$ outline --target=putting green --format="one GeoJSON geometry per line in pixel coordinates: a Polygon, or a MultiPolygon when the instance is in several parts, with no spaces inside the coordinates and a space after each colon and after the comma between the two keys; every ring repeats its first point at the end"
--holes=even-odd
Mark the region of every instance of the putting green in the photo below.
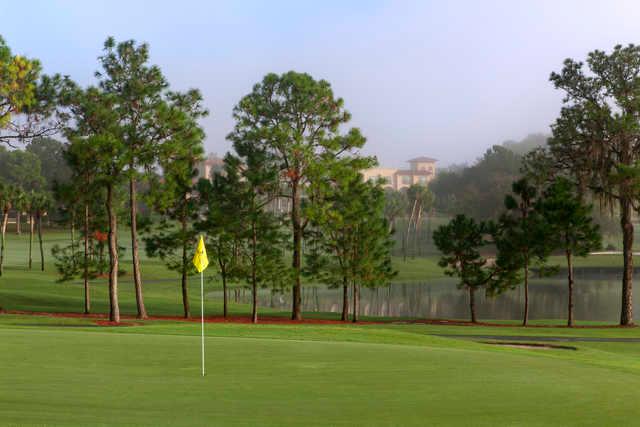
{"type": "Polygon", "coordinates": [[[207,377],[200,378],[198,324],[159,322],[137,327],[100,328],[85,320],[0,315],[0,409],[2,425],[84,425],[109,424],[146,425],[506,425],[626,425],[640,415],[640,368],[619,362],[637,359],[637,349],[628,354],[630,346],[615,354],[597,347],[579,346],[578,351],[497,348],[472,342],[441,338],[405,331],[404,326],[381,328],[374,327],[207,325],[207,377]],[[294,339],[293,330],[314,337],[315,341],[294,339]],[[357,335],[361,342],[348,342],[357,335]],[[271,338],[258,337],[267,332],[271,338]]]}

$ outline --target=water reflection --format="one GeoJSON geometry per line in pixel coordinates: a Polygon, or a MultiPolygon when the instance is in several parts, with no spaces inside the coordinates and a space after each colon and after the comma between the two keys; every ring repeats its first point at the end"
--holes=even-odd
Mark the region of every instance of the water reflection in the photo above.
{"type": "MultiPolygon", "coordinates": [[[[457,289],[453,279],[439,279],[423,283],[395,283],[388,287],[373,289],[363,289],[361,295],[361,314],[372,316],[402,316],[426,318],[468,318],[468,295],[466,291],[457,289]]],[[[604,269],[582,269],[576,272],[575,299],[575,314],[577,320],[617,321],[619,317],[621,294],[620,274],[618,270],[604,269]]],[[[566,283],[562,274],[557,277],[531,280],[530,289],[530,319],[560,319],[566,317],[567,297],[566,283]]],[[[496,297],[487,297],[481,292],[477,294],[476,301],[479,319],[520,319],[522,315],[523,287],[519,287],[496,297]]],[[[342,290],[308,286],[303,288],[303,311],[341,312],[342,290]]],[[[277,309],[288,310],[291,304],[290,294],[272,293],[266,289],[259,293],[259,306],[277,309]]],[[[250,292],[246,291],[239,295],[240,302],[250,303],[250,292]]],[[[215,292],[210,296],[221,297],[221,293],[215,292]]],[[[640,309],[636,298],[635,310],[640,309]]]]}

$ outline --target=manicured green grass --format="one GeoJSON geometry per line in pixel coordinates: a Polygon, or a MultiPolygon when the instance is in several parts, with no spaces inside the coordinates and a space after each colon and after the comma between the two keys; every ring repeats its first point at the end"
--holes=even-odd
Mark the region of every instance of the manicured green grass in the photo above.
{"type": "Polygon", "coordinates": [[[419,332],[420,325],[377,326],[265,325],[207,324],[207,377],[200,378],[199,327],[198,323],[150,322],[134,327],[96,327],[88,320],[2,315],[0,319],[0,379],[0,425],[84,425],[107,424],[148,425],[381,425],[627,425],[639,416],[640,382],[640,345],[576,344],[578,350],[531,350],[497,347],[479,343],[429,336],[430,326],[419,332]]]}
{"type": "Polygon", "coordinates": [[[417,282],[423,282],[427,280],[446,277],[443,272],[442,268],[438,266],[438,261],[439,257],[434,255],[424,257],[408,258],[404,260],[400,257],[393,257],[393,266],[398,272],[398,276],[393,280],[398,283],[417,282]]]}
{"type": "MultiPolygon", "coordinates": [[[[574,267],[578,268],[582,267],[599,268],[622,268],[623,264],[623,260],[622,255],[612,255],[607,254],[603,255],[591,255],[587,257],[578,257],[574,258],[574,267]]],[[[549,262],[552,265],[558,265],[564,269],[566,266],[566,257],[557,255],[550,257],[549,262]]]]}
{"type": "MultiPolygon", "coordinates": [[[[436,335],[516,335],[534,343],[536,336],[640,338],[640,328],[580,329],[556,328],[520,328],[514,320],[499,327],[438,326],[418,324],[314,325],[207,323],[206,328],[208,376],[200,378],[199,326],[198,322],[136,321],[133,327],[100,327],[91,319],[0,314],[0,425],[364,425],[597,425],[626,425],[640,415],[640,343],[566,343],[578,350],[528,349],[492,346],[467,337],[447,338],[436,335]]],[[[0,306],[9,310],[82,312],[83,292],[81,282],[57,283],[53,265],[48,261],[45,272],[26,269],[26,237],[10,236],[6,271],[0,280],[0,306]]],[[[182,311],[178,277],[156,260],[143,259],[146,306],[152,315],[180,315],[182,311]]],[[[435,257],[395,260],[400,273],[398,281],[419,281],[442,276],[435,257]]],[[[123,276],[119,287],[122,313],[136,314],[131,276],[123,276]]],[[[93,312],[108,312],[106,280],[92,282],[93,312]]],[[[199,306],[199,279],[190,279],[191,302],[196,313],[199,306]]],[[[221,313],[221,300],[207,297],[207,315],[221,313]]],[[[47,233],[47,247],[56,242],[65,244],[65,233],[47,233]]],[[[212,268],[208,272],[207,292],[220,288],[212,268]]],[[[249,306],[231,302],[232,314],[248,314],[249,306]]],[[[305,317],[337,318],[337,314],[305,313],[305,317]]],[[[288,316],[262,307],[261,314],[288,316]]],[[[558,324],[563,322],[544,319],[533,324],[558,324]]]]}

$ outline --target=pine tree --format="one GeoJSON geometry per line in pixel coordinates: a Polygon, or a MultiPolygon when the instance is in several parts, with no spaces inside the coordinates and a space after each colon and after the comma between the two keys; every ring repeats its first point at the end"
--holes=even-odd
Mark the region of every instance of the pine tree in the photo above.
{"type": "Polygon", "coordinates": [[[149,45],[139,44],[132,40],[116,43],[112,37],[105,41],[103,55],[99,58],[102,70],[96,73],[101,88],[113,101],[112,110],[117,119],[117,136],[122,141],[129,188],[129,209],[133,274],[138,314],[138,318],[147,318],[144,302],[138,243],[138,181],[156,165],[164,145],[178,144],[192,125],[184,122],[204,116],[208,113],[201,107],[201,96],[197,90],[191,90],[183,94],[169,91],[169,86],[159,67],[149,64],[149,45]]]}
{"type": "Polygon", "coordinates": [[[280,289],[286,284],[289,274],[284,264],[282,247],[285,237],[281,230],[281,220],[274,213],[267,210],[268,205],[273,201],[278,189],[278,170],[271,165],[273,160],[267,151],[251,143],[236,140],[233,145],[238,156],[226,155],[225,160],[225,169],[230,180],[238,186],[234,189],[227,187],[230,191],[235,191],[238,203],[236,213],[239,220],[241,241],[240,247],[243,252],[244,263],[248,267],[243,271],[244,281],[250,285],[252,292],[252,323],[258,323],[258,288],[269,287],[273,289],[280,289]]]}
{"type": "Polygon", "coordinates": [[[254,145],[271,156],[273,165],[277,170],[284,188],[279,194],[291,200],[290,223],[292,238],[292,302],[292,319],[301,320],[301,298],[302,238],[309,219],[303,217],[302,204],[303,192],[309,183],[308,169],[322,162],[327,166],[341,155],[350,153],[364,144],[365,139],[355,127],[343,134],[342,127],[352,117],[344,108],[344,100],[335,97],[329,83],[324,80],[315,80],[308,74],[291,71],[281,75],[267,74],[261,82],[255,85],[251,93],[242,98],[234,110],[235,128],[229,136],[230,141],[254,145]]]}
{"type": "Polygon", "coordinates": [[[347,321],[349,311],[348,288],[352,287],[353,298],[352,321],[358,321],[360,288],[387,285],[390,279],[396,274],[391,265],[390,250],[393,245],[390,228],[385,215],[385,196],[381,183],[365,182],[359,172],[360,167],[366,165],[367,159],[352,158],[336,162],[331,169],[316,168],[314,183],[309,190],[311,201],[307,208],[307,216],[311,219],[310,248],[306,258],[307,264],[306,272],[322,282],[332,287],[342,286],[343,294],[342,320],[347,321]]]}
{"type": "MultiPolygon", "coordinates": [[[[203,209],[202,216],[195,227],[206,235],[207,247],[212,249],[223,286],[223,317],[228,317],[228,285],[230,280],[241,278],[246,268],[244,257],[240,256],[243,252],[243,217],[237,215],[237,209],[241,199],[240,195],[236,190],[242,187],[243,183],[236,181],[241,177],[236,172],[227,170],[226,172],[216,173],[210,179],[202,179],[198,184],[198,191],[203,209]]],[[[233,167],[231,162],[225,162],[226,168],[233,167]]]]}
{"type": "Polygon", "coordinates": [[[524,291],[523,326],[528,325],[529,313],[529,286],[530,270],[533,265],[537,266],[542,274],[546,271],[545,263],[551,251],[547,244],[550,231],[535,208],[535,204],[538,197],[538,190],[525,177],[513,183],[512,188],[513,194],[505,196],[505,205],[506,211],[501,217],[499,223],[500,234],[496,241],[496,245],[498,252],[496,263],[500,268],[501,280],[492,287],[492,292],[499,293],[506,289],[513,288],[519,283],[523,283],[524,291]],[[522,272],[521,277],[518,271],[522,272]]]}
{"type": "Polygon", "coordinates": [[[602,241],[598,225],[593,223],[591,216],[592,206],[585,204],[575,190],[575,185],[565,178],[559,177],[545,191],[542,198],[536,203],[536,209],[544,220],[548,233],[547,245],[554,249],[562,249],[565,255],[567,264],[568,296],[568,309],[567,322],[570,327],[574,325],[574,313],[573,290],[574,286],[573,257],[577,256],[585,257],[592,251],[600,248],[602,241]]]}
{"type": "Polygon", "coordinates": [[[66,106],[71,110],[73,121],[65,130],[68,138],[74,143],[82,142],[91,145],[92,162],[95,168],[95,185],[106,193],[103,201],[106,212],[108,232],[109,266],[109,284],[110,320],[116,323],[120,321],[120,313],[118,297],[119,251],[117,239],[118,233],[118,217],[117,213],[118,205],[117,190],[123,181],[123,170],[127,162],[125,146],[119,136],[118,116],[115,112],[113,107],[116,101],[113,96],[96,87],[90,87],[85,90],[72,86],[67,89],[63,98],[66,106]]]}
{"type": "Polygon", "coordinates": [[[491,236],[496,232],[493,224],[485,222],[477,222],[472,218],[459,214],[447,224],[441,226],[434,231],[433,236],[434,242],[442,254],[438,264],[445,269],[445,274],[459,278],[458,288],[467,288],[469,295],[469,305],[471,322],[476,324],[477,320],[475,298],[476,291],[491,284],[496,275],[496,269],[488,264],[486,258],[481,255],[480,250],[493,242],[491,236]]]}
{"type": "MultiPolygon", "coordinates": [[[[198,109],[181,110],[176,107],[173,113],[175,125],[181,127],[181,132],[175,131],[174,137],[164,142],[160,148],[159,163],[162,173],[162,178],[153,183],[149,197],[151,204],[161,216],[159,224],[152,226],[145,240],[147,255],[152,256],[159,256],[171,270],[180,271],[184,318],[190,318],[190,308],[188,292],[188,274],[193,270],[189,254],[197,241],[197,231],[194,224],[200,210],[199,199],[195,197],[193,181],[196,175],[196,162],[202,158],[204,133],[196,122],[198,109]],[[181,120],[175,119],[179,115],[181,120]]],[[[198,100],[188,100],[187,105],[198,105],[200,98],[198,93],[198,100]]]]}

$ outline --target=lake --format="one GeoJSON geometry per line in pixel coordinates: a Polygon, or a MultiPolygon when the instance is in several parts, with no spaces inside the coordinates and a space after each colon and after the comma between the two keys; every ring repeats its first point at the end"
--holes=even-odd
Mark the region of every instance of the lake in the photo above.
{"type": "MultiPolygon", "coordinates": [[[[468,299],[468,291],[457,289],[454,279],[447,278],[426,281],[422,283],[394,283],[386,287],[374,289],[361,289],[361,315],[376,316],[463,319],[469,318],[468,299]]],[[[577,320],[611,321],[615,322],[619,320],[621,297],[621,269],[599,268],[576,269],[576,280],[574,288],[575,314],[577,320]]],[[[530,319],[566,319],[567,303],[567,288],[565,274],[561,274],[548,278],[536,278],[530,281],[530,319]]],[[[524,295],[523,287],[519,286],[515,289],[494,297],[486,297],[483,291],[476,292],[476,307],[479,320],[486,319],[520,319],[522,315],[524,295]]],[[[342,290],[323,287],[305,286],[302,294],[304,311],[341,312],[342,290]]],[[[259,295],[259,306],[287,310],[291,308],[291,295],[287,293],[273,293],[268,290],[260,290],[259,295]]],[[[240,297],[240,302],[250,304],[250,293],[247,289],[240,297]]],[[[640,310],[639,298],[635,298],[634,311],[640,310]]],[[[212,292],[211,296],[221,299],[221,292],[212,292]]],[[[229,297],[233,300],[233,292],[229,297]]]]}

